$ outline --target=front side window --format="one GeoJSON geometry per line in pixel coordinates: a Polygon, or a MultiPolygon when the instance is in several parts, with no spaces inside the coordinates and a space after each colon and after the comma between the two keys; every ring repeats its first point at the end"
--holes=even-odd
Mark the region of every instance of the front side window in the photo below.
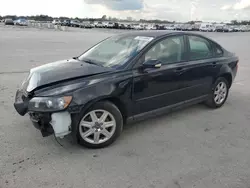
{"type": "Polygon", "coordinates": [[[137,55],[139,51],[140,51],[150,42],[154,39],[153,37],[137,36],[114,36],[103,41],[96,45],[79,57],[79,60],[90,62],[90,61],[101,66],[108,67],[114,67],[121,66],[127,62],[129,60],[137,55]]]}
{"type": "Polygon", "coordinates": [[[176,36],[172,37],[168,37],[168,38],[161,41],[154,45],[145,55],[145,61],[152,60],[158,60],[162,62],[162,64],[165,64],[179,62],[184,60],[184,37],[182,36],[176,36]]]}
{"type": "Polygon", "coordinates": [[[209,41],[201,37],[195,36],[189,36],[190,52],[190,60],[196,60],[209,58],[213,56],[213,51],[211,45],[209,41]]]}

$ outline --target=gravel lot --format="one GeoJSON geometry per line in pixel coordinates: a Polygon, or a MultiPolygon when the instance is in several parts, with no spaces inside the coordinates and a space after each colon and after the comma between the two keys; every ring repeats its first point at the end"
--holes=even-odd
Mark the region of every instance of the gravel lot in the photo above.
{"type": "Polygon", "coordinates": [[[250,33],[205,33],[215,39],[228,49],[238,54],[240,58],[239,72],[231,90],[228,100],[223,108],[216,110],[209,109],[202,105],[198,105],[164,116],[127,126],[122,135],[111,147],[99,150],[90,150],[71,143],[68,139],[60,140],[62,147],[55,141],[54,137],[42,138],[40,132],[34,128],[28,118],[19,116],[13,108],[14,95],[17,88],[26,75],[30,68],[49,62],[72,57],[79,54],[98,41],[106,37],[122,31],[93,29],[93,30],[76,29],[64,32],[45,29],[4,27],[0,24],[0,143],[0,187],[23,188],[47,187],[74,188],[187,188],[195,187],[202,188],[250,188],[250,83],[250,58],[249,54],[250,44],[250,33]]]}

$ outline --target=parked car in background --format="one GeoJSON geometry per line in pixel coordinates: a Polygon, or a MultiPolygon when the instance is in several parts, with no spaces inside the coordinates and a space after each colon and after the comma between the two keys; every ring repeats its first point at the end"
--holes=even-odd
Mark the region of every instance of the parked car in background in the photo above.
{"type": "Polygon", "coordinates": [[[61,24],[63,26],[70,26],[70,20],[68,19],[64,20],[63,21],[61,24]]]}
{"type": "Polygon", "coordinates": [[[61,21],[58,19],[54,19],[52,22],[52,24],[57,25],[61,25],[61,21]]]}
{"type": "Polygon", "coordinates": [[[108,28],[114,28],[114,23],[112,22],[108,22],[107,27],[108,28]]]}
{"type": "Polygon", "coordinates": [[[81,26],[81,22],[78,20],[70,20],[70,26],[73,27],[80,27],[81,26]]]}
{"type": "Polygon", "coordinates": [[[5,25],[14,25],[14,21],[11,19],[5,19],[5,23],[4,21],[5,25]]]}
{"type": "Polygon", "coordinates": [[[157,26],[156,24],[157,30],[166,30],[166,26],[163,24],[158,24],[157,26]]]}
{"type": "Polygon", "coordinates": [[[142,30],[143,28],[142,24],[134,24],[133,26],[135,30],[142,30]]]}
{"type": "Polygon", "coordinates": [[[115,22],[114,25],[114,29],[119,29],[119,25],[121,25],[117,22],[115,22]]]}
{"type": "Polygon", "coordinates": [[[22,116],[28,114],[35,127],[39,129],[43,136],[55,135],[57,137],[63,137],[70,134],[78,143],[90,148],[103,148],[113,143],[120,135],[123,129],[123,125],[132,121],[141,120],[162,114],[198,103],[203,103],[214,109],[222,107],[226,101],[232,85],[237,73],[239,58],[214,41],[201,35],[189,32],[159,32],[146,31],[142,32],[132,32],[114,36],[102,41],[79,56],[74,58],[43,65],[32,69],[16,93],[14,104],[16,111],[22,116]]]}
{"type": "Polygon", "coordinates": [[[240,27],[235,25],[231,27],[233,27],[233,32],[239,32],[240,31],[240,27]]]}
{"type": "Polygon", "coordinates": [[[176,28],[174,24],[170,24],[172,25],[166,25],[166,30],[176,30],[176,28]]]}
{"type": "Polygon", "coordinates": [[[240,30],[242,31],[240,32],[244,32],[248,31],[248,30],[247,26],[243,25],[245,26],[241,26],[240,30]]]}
{"type": "Polygon", "coordinates": [[[127,29],[131,30],[132,29],[133,29],[131,24],[127,24],[127,29]]]}
{"type": "Polygon", "coordinates": [[[192,25],[190,24],[186,24],[182,25],[181,29],[183,30],[181,31],[192,31],[192,25]]]}
{"type": "Polygon", "coordinates": [[[94,24],[89,21],[83,21],[81,24],[82,27],[84,28],[88,28],[89,29],[94,28],[94,24]]]}
{"type": "Polygon", "coordinates": [[[202,23],[196,23],[192,25],[192,31],[199,31],[201,24],[202,23]]]}
{"type": "Polygon", "coordinates": [[[119,25],[119,29],[126,29],[126,25],[122,23],[119,25]]]}
{"type": "Polygon", "coordinates": [[[223,28],[223,32],[229,32],[229,28],[230,29],[227,25],[224,25],[223,28]]]}
{"type": "Polygon", "coordinates": [[[200,26],[200,31],[206,32],[210,32],[214,31],[214,27],[213,24],[207,23],[202,23],[200,26]]]}
{"type": "Polygon", "coordinates": [[[215,28],[215,32],[223,32],[223,29],[224,25],[216,25],[215,28]]]}
{"type": "Polygon", "coordinates": [[[102,23],[103,27],[103,28],[107,28],[108,27],[108,23],[110,22],[104,22],[102,23]]]}
{"type": "Polygon", "coordinates": [[[104,27],[103,22],[99,21],[99,23],[98,21],[96,27],[99,28],[103,28],[104,27]]]}
{"type": "Polygon", "coordinates": [[[175,26],[176,30],[181,31],[182,25],[183,24],[178,24],[175,26]]]}
{"type": "Polygon", "coordinates": [[[147,30],[154,30],[155,28],[153,24],[148,24],[150,25],[146,25],[145,28],[147,30]]]}
{"type": "Polygon", "coordinates": [[[28,26],[28,21],[27,20],[23,18],[20,18],[14,21],[15,23],[15,25],[24,26],[28,26]]]}

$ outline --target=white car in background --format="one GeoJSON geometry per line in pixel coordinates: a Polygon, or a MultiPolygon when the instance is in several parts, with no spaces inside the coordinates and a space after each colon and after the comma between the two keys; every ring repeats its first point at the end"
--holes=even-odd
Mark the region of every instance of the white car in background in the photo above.
{"type": "Polygon", "coordinates": [[[57,25],[61,24],[60,20],[56,19],[55,18],[52,22],[52,24],[57,25]]]}
{"type": "Polygon", "coordinates": [[[108,22],[107,27],[108,28],[114,28],[114,23],[110,22],[108,22]]]}
{"type": "Polygon", "coordinates": [[[105,27],[104,26],[104,24],[100,21],[99,21],[96,26],[96,27],[101,28],[105,27]]]}
{"type": "Polygon", "coordinates": [[[175,25],[166,25],[166,30],[175,30],[176,29],[175,25]]]}
{"type": "Polygon", "coordinates": [[[200,28],[199,29],[200,31],[207,32],[211,32],[215,30],[215,28],[213,24],[201,24],[200,28]]]}
{"type": "Polygon", "coordinates": [[[103,22],[102,24],[104,28],[107,28],[108,26],[108,22],[103,22]]]}

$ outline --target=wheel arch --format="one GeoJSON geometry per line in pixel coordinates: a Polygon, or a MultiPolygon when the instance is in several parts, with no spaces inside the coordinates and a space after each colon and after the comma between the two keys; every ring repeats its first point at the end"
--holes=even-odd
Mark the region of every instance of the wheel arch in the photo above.
{"type": "Polygon", "coordinates": [[[103,102],[106,101],[111,103],[115,105],[119,110],[120,111],[123,118],[123,122],[125,123],[128,116],[128,110],[125,104],[119,97],[107,96],[108,97],[103,97],[95,99],[94,99],[90,101],[82,107],[81,111],[81,115],[85,113],[94,105],[99,102],[103,102]]]}
{"type": "Polygon", "coordinates": [[[232,85],[232,75],[230,73],[227,73],[220,75],[225,78],[228,82],[229,84],[229,89],[232,85]]]}
{"type": "Polygon", "coordinates": [[[222,74],[218,77],[223,77],[224,78],[228,81],[229,87],[229,89],[232,85],[232,75],[229,73],[224,73],[222,74]]]}

